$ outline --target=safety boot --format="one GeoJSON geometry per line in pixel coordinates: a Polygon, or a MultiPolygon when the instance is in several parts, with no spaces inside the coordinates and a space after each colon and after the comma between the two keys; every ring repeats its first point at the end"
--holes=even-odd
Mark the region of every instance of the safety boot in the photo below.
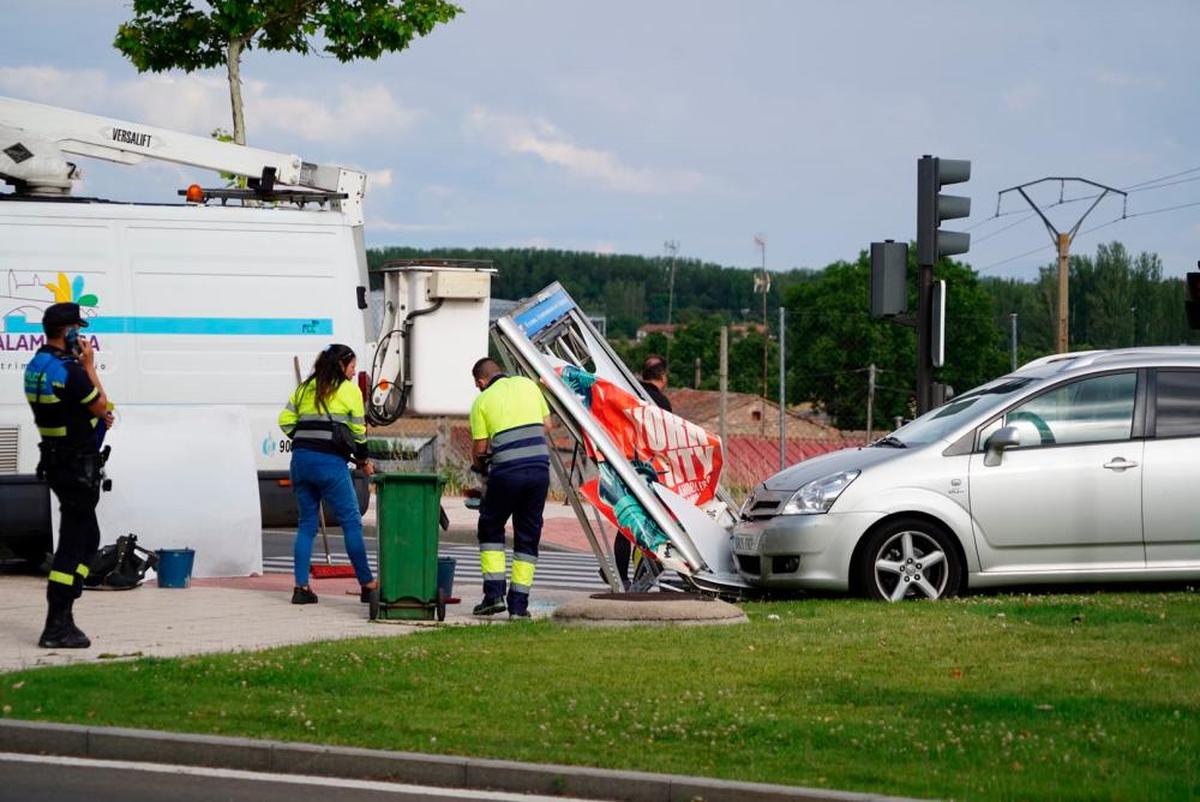
{"type": "Polygon", "coordinates": [[[481,603],[477,605],[473,608],[473,615],[480,616],[489,616],[505,612],[507,608],[504,599],[499,597],[491,598],[485,596],[481,603]]]}
{"type": "Polygon", "coordinates": [[[38,643],[38,647],[52,649],[78,649],[91,647],[91,640],[75,626],[71,614],[70,605],[65,605],[56,600],[51,603],[45,627],[38,643]]]}

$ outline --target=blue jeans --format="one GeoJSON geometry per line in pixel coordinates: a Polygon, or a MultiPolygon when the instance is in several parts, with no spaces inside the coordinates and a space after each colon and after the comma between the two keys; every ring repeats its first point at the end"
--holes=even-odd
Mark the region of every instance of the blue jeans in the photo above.
{"type": "Polygon", "coordinates": [[[294,544],[294,574],[296,587],[308,586],[313,543],[317,530],[320,503],[323,499],[335,514],[342,529],[346,549],[360,585],[373,581],[362,533],[362,520],[350,472],[344,459],[335,455],[301,448],[293,451],[290,470],[291,479],[299,510],[299,525],[294,544]]]}

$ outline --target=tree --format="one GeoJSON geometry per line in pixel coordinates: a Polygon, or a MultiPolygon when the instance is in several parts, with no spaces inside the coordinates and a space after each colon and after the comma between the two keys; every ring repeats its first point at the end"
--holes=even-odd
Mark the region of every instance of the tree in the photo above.
{"type": "Polygon", "coordinates": [[[234,142],[245,145],[245,129],[240,74],[241,54],[253,48],[307,54],[318,48],[344,62],[365,58],[374,60],[385,53],[403,51],[415,37],[427,36],[437,24],[451,21],[462,9],[444,0],[206,0],[133,0],[134,18],[120,26],[113,45],[141,72],[181,69],[187,72],[226,65],[230,89],[234,142]],[[319,35],[324,39],[319,45],[312,40],[319,35]]]}

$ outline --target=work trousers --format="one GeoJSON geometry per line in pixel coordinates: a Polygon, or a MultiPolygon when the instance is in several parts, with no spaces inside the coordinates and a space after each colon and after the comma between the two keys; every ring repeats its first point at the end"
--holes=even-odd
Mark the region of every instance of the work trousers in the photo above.
{"type": "Polygon", "coordinates": [[[317,532],[321,500],[325,501],[335,514],[342,531],[346,550],[360,584],[368,584],[373,580],[362,532],[362,520],[352,478],[345,459],[336,455],[304,448],[296,448],[292,454],[290,473],[293,488],[298,504],[299,518],[297,534],[294,543],[294,579],[297,587],[308,586],[313,544],[317,532]]]}
{"type": "Polygon", "coordinates": [[[514,544],[511,581],[507,589],[507,606],[510,613],[521,615],[527,612],[529,596],[534,576],[543,522],[543,512],[549,485],[549,471],[546,465],[508,468],[489,476],[480,508],[478,535],[485,598],[496,599],[506,597],[505,546],[505,525],[512,516],[514,544]]]}
{"type": "Polygon", "coordinates": [[[65,460],[59,465],[50,464],[44,468],[46,481],[59,501],[61,514],[58,543],[52,560],[47,591],[48,600],[53,604],[57,602],[68,604],[82,594],[84,580],[99,547],[100,531],[95,511],[99,500],[100,489],[98,471],[95,476],[65,460]]]}

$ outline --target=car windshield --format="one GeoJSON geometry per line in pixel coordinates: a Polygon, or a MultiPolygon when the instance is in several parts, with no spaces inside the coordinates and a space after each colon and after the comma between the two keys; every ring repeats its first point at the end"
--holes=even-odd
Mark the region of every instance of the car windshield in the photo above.
{"type": "Polygon", "coordinates": [[[905,446],[922,445],[941,440],[970,419],[1000,408],[1007,404],[1012,398],[1036,379],[1027,377],[1005,377],[976,388],[962,395],[908,423],[881,440],[876,444],[894,447],[898,444],[905,446]]]}

